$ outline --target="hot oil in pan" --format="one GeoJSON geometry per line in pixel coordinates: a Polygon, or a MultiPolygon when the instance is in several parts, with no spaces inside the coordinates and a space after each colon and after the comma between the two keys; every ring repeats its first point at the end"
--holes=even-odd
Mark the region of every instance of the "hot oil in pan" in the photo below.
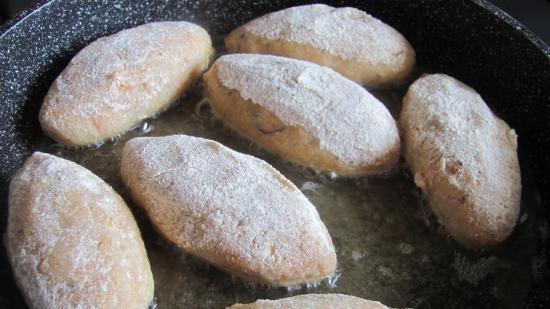
{"type": "MultiPolygon", "coordinates": [[[[494,250],[476,253],[464,249],[445,234],[432,216],[419,191],[404,168],[390,175],[352,180],[335,179],[315,175],[280,160],[230,132],[208,114],[206,106],[201,104],[200,87],[196,87],[180,104],[113,142],[109,142],[98,148],[76,151],[59,148],[44,139],[42,150],[70,159],[88,168],[104,179],[122,194],[134,212],[141,228],[154,274],[157,309],[202,308],[222,309],[237,302],[248,303],[260,298],[277,298],[304,293],[342,293],[381,301],[391,307],[440,308],[519,308],[526,296],[531,283],[545,263],[540,245],[548,230],[538,212],[540,201],[528,185],[523,187],[522,217],[513,234],[504,245],[494,250]],[[148,220],[132,202],[119,178],[119,164],[122,147],[128,139],[138,136],[161,136],[171,134],[186,134],[214,139],[237,151],[251,154],[266,160],[297,185],[317,208],[332,237],[338,256],[338,271],[335,277],[315,287],[269,288],[245,282],[181,252],[155,233],[148,220]]],[[[374,92],[388,107],[394,116],[398,115],[405,88],[396,90],[374,92]]]]}

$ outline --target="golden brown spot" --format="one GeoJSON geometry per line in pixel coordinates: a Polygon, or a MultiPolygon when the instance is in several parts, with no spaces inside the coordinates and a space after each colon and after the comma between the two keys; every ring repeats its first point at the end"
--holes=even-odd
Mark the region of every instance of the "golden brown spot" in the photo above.
{"type": "Polygon", "coordinates": [[[446,173],[450,175],[456,175],[461,170],[462,166],[463,165],[461,161],[457,160],[447,161],[445,168],[446,173]]]}
{"type": "Polygon", "coordinates": [[[258,131],[264,134],[272,134],[284,131],[288,127],[283,123],[276,117],[262,107],[258,106],[254,106],[249,110],[249,115],[253,121],[258,131]]]}
{"type": "Polygon", "coordinates": [[[93,126],[96,130],[97,132],[102,133],[103,131],[102,124],[101,126],[101,121],[96,119],[95,117],[92,117],[91,120],[93,126]]]}
{"type": "Polygon", "coordinates": [[[146,92],[149,92],[150,90],[151,89],[149,84],[147,83],[142,83],[142,85],[141,85],[143,90],[146,92]]]}
{"type": "Polygon", "coordinates": [[[116,72],[114,72],[108,75],[107,76],[107,81],[109,86],[113,84],[115,82],[116,78],[116,72]]]}
{"type": "Polygon", "coordinates": [[[219,153],[220,149],[220,145],[219,144],[215,142],[209,141],[207,145],[216,153],[219,153]]]}
{"type": "Polygon", "coordinates": [[[118,87],[122,92],[128,92],[130,91],[132,87],[129,85],[125,83],[121,83],[118,87]]]}

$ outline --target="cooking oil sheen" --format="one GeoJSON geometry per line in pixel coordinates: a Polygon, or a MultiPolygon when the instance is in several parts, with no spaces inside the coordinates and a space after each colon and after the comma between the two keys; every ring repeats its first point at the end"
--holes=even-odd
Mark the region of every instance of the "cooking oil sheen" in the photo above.
{"type": "MultiPolygon", "coordinates": [[[[73,150],[61,147],[46,139],[41,142],[40,150],[66,158],[84,166],[102,178],[123,196],[134,213],[141,228],[155,280],[155,305],[151,308],[164,309],[189,308],[209,308],[222,309],[235,303],[249,303],[259,299],[284,297],[306,293],[342,293],[379,301],[391,307],[440,308],[519,308],[526,296],[532,279],[544,266],[544,254],[539,245],[547,230],[540,212],[540,201],[527,179],[523,188],[522,219],[509,239],[497,249],[475,252],[467,250],[449,237],[433,216],[403,163],[393,172],[382,176],[354,179],[341,179],[332,173],[321,173],[286,162],[270,154],[224,127],[210,112],[207,101],[201,96],[201,85],[197,85],[182,100],[156,118],[147,120],[129,132],[97,147],[73,150]],[[126,141],[136,136],[161,136],[173,134],[185,134],[213,139],[237,151],[254,155],[270,163],[295,184],[316,207],[333,240],[338,255],[338,268],[336,274],[320,283],[286,288],[275,288],[251,283],[235,277],[182,252],[157,234],[146,217],[132,201],[119,176],[119,165],[122,149],[126,141]]],[[[394,90],[372,91],[397,119],[406,86],[394,90]]]]}

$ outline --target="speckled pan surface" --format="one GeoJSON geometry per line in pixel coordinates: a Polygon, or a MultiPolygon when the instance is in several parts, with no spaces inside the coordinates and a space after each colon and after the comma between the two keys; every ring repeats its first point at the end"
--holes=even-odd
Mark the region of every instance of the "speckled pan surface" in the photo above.
{"type": "MultiPolygon", "coordinates": [[[[436,0],[417,1],[401,0],[328,1],[335,6],[353,6],[365,10],[401,31],[416,49],[419,64],[432,70],[449,74],[465,82],[479,91],[489,105],[516,130],[519,136],[520,158],[524,172],[531,171],[531,175],[522,178],[533,180],[528,186],[534,188],[534,197],[545,209],[541,216],[550,217],[550,151],[548,146],[550,139],[550,49],[516,22],[484,1],[436,0]]],[[[140,1],[78,1],[53,0],[25,13],[0,27],[0,194],[2,199],[0,207],[0,231],[5,231],[7,192],[10,177],[43,138],[37,119],[39,107],[51,83],[77,51],[94,39],[131,26],[159,20],[188,20],[198,23],[215,35],[222,35],[254,17],[306,1],[263,0],[245,1],[198,0],[140,1]]],[[[3,247],[0,251],[0,308],[25,308],[13,281],[3,247]]],[[[550,276],[544,270],[533,281],[525,301],[524,308],[548,308],[550,304],[550,276]]],[[[204,285],[212,292],[219,288],[221,293],[234,293],[229,287],[215,284],[205,279],[204,285]]],[[[540,243],[537,250],[548,257],[547,243],[540,243]]],[[[192,260],[189,267],[203,268],[192,260]]],[[[449,287],[434,285],[444,293],[449,287]]],[[[198,308],[218,308],[207,303],[198,308]]],[[[352,253],[352,257],[360,258],[362,253],[352,253]]],[[[440,303],[441,307],[459,308],[440,303]]],[[[542,265],[542,270],[548,269],[547,265],[542,265]]]]}

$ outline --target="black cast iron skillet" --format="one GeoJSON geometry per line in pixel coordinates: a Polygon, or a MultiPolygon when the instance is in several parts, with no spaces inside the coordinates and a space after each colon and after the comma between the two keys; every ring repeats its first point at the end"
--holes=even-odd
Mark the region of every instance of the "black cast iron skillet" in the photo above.
{"type": "MultiPolygon", "coordinates": [[[[345,1],[327,1],[333,6],[352,6],[365,10],[401,31],[415,47],[419,66],[452,75],[477,89],[491,108],[509,123],[519,134],[520,155],[524,184],[532,188],[542,208],[540,215],[546,222],[550,216],[550,130],[550,49],[539,39],[512,18],[483,0],[427,0],[423,1],[391,0],[345,1]]],[[[136,25],[159,20],[188,20],[203,25],[212,34],[223,34],[257,16],[289,6],[307,3],[309,1],[261,0],[223,1],[219,0],[117,1],[83,1],[55,0],[44,2],[0,27],[0,182],[0,231],[5,231],[7,208],[7,192],[10,178],[37,145],[42,136],[37,119],[40,104],[50,84],[76,52],[96,38],[136,25]]],[[[0,308],[26,308],[16,287],[2,245],[0,251],[0,308]]],[[[529,295],[522,302],[525,308],[550,308],[550,289],[547,259],[543,263],[530,288],[529,295]]],[[[543,238],[537,246],[543,256],[548,257],[548,240],[543,238]]],[[[455,308],[452,298],[439,304],[439,308],[455,308]]]]}

